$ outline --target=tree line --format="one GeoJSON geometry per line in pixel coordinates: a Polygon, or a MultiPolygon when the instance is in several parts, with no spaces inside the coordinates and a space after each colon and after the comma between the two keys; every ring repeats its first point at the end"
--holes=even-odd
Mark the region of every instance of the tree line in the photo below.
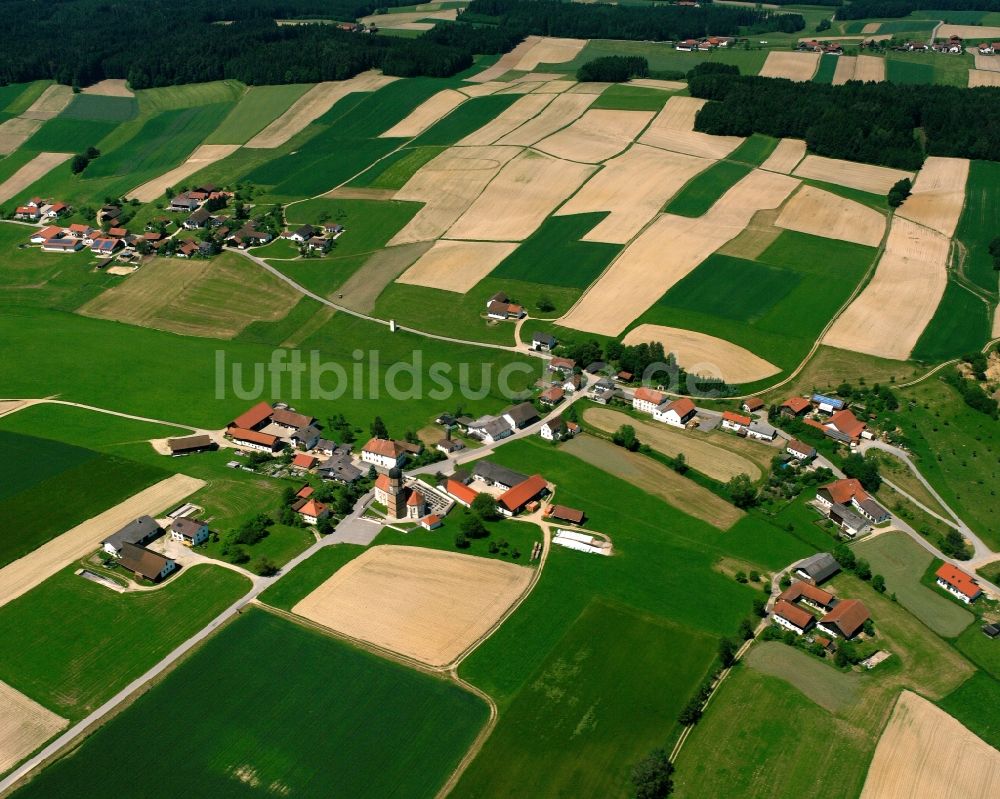
{"type": "Polygon", "coordinates": [[[835,12],[838,20],[852,20],[872,18],[899,18],[908,16],[912,11],[932,9],[936,11],[1000,11],[1000,0],[853,0],[848,4],[843,5],[835,12]]]}
{"type": "Polygon", "coordinates": [[[607,56],[594,59],[583,64],[577,71],[577,80],[584,82],[626,82],[633,78],[645,78],[649,76],[649,66],[646,58],[638,56],[607,56]]]}
{"type": "Polygon", "coordinates": [[[689,81],[690,95],[710,100],[697,115],[695,129],[709,134],[747,136],[755,132],[773,136],[805,139],[810,151],[819,155],[912,170],[920,168],[926,154],[1000,161],[1000,91],[995,88],[968,89],[948,86],[853,82],[839,86],[717,73],[693,75],[689,81]],[[915,132],[922,129],[924,144],[915,132]],[[963,123],[974,118],[977,124],[963,123]]]}

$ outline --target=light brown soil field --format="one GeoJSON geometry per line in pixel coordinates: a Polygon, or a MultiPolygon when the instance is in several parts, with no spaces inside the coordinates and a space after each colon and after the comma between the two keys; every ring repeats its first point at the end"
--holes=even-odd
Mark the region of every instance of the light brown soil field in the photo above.
{"type": "Polygon", "coordinates": [[[464,84],[456,89],[470,97],[480,97],[490,95],[501,89],[506,88],[509,84],[493,81],[483,83],[464,84]]]}
{"type": "Polygon", "coordinates": [[[602,93],[613,84],[606,82],[579,82],[572,88],[567,91],[574,93],[589,94],[598,95],[602,93]]]}
{"type": "Polygon", "coordinates": [[[239,149],[239,145],[234,144],[216,145],[207,145],[203,144],[198,147],[183,164],[140,186],[129,193],[128,197],[137,199],[141,202],[150,202],[158,198],[166,192],[167,188],[174,186],[201,169],[227,157],[239,149]]]}
{"type": "Polygon", "coordinates": [[[655,114],[650,111],[601,110],[589,110],[573,123],[535,145],[537,149],[559,158],[590,163],[598,163],[621,153],[649,123],[655,114]]]}
{"type": "Polygon", "coordinates": [[[696,470],[714,479],[725,482],[744,472],[755,480],[761,476],[761,470],[757,464],[742,456],[710,443],[697,434],[679,430],[664,424],[636,420],[620,411],[599,407],[589,407],[584,412],[584,420],[605,432],[612,433],[623,425],[630,425],[635,429],[639,440],[671,458],[683,453],[688,464],[696,470]]]}
{"type": "Polygon", "coordinates": [[[832,183],[881,195],[885,195],[894,184],[904,178],[913,178],[913,173],[891,168],[811,155],[807,155],[793,173],[795,176],[832,183]]]}
{"type": "Polygon", "coordinates": [[[541,38],[536,45],[523,55],[513,68],[517,70],[530,71],[535,70],[540,64],[553,63],[562,63],[573,60],[588,42],[581,39],[557,38],[541,38]]]}
{"type": "Polygon", "coordinates": [[[404,273],[397,279],[399,283],[421,286],[464,294],[472,288],[516,249],[517,244],[500,242],[458,241],[439,240],[404,273]]]}
{"type": "Polygon", "coordinates": [[[556,215],[609,211],[609,215],[584,236],[584,240],[591,241],[625,244],[640,232],[660,211],[668,200],[693,177],[711,165],[711,161],[636,144],[623,154],[605,163],[604,167],[558,210],[556,215]]]}
{"type": "Polygon", "coordinates": [[[898,700],[887,727],[879,740],[860,799],[909,799],[913,797],[933,797],[937,799],[987,799],[1000,795],[1000,753],[976,736],[954,718],[914,692],[903,691],[898,700]]]}
{"type": "Polygon", "coordinates": [[[806,144],[804,140],[788,139],[781,139],[775,149],[763,163],[760,168],[765,170],[787,174],[790,174],[804,157],[806,152],[806,144]]]}
{"type": "Polygon", "coordinates": [[[707,101],[701,99],[675,96],[670,98],[639,139],[640,143],[668,150],[706,158],[718,159],[726,157],[742,143],[743,139],[739,137],[714,136],[693,131],[696,114],[707,101]]]}
{"type": "Polygon", "coordinates": [[[885,59],[881,57],[865,55],[858,55],[855,67],[853,79],[858,81],[867,82],[884,82],[886,71],[885,59]]]}
{"type": "Polygon", "coordinates": [[[495,178],[448,231],[449,238],[491,241],[520,241],[530,236],[556,207],[579,188],[594,171],[594,167],[552,158],[530,151],[524,151],[502,168],[495,178]]]}
{"type": "Polygon", "coordinates": [[[778,216],[779,212],[775,210],[758,211],[749,222],[745,230],[718,250],[718,254],[753,260],[757,259],[774,241],[783,231],[774,224],[778,216]]]}
{"type": "Polygon", "coordinates": [[[768,55],[763,67],[759,73],[760,77],[785,78],[793,81],[802,82],[811,80],[816,71],[821,55],[814,53],[806,53],[783,51],[771,51],[768,55]]]}
{"type": "Polygon", "coordinates": [[[755,170],[726,192],[705,215],[696,219],[665,214],[651,224],[625,249],[559,323],[575,329],[607,335],[617,335],[671,287],[711,254],[739,234],[758,210],[778,208],[799,184],[797,180],[780,174],[755,170]]]}
{"type": "Polygon", "coordinates": [[[1000,71],[1000,59],[995,56],[986,56],[975,53],[974,56],[975,69],[985,71],[1000,71]]]}
{"type": "Polygon", "coordinates": [[[394,196],[399,200],[424,202],[424,206],[390,242],[388,246],[436,239],[443,235],[468,208],[507,163],[522,151],[517,147],[487,146],[483,147],[453,147],[446,150],[419,169],[413,177],[394,196]]]}
{"type": "Polygon", "coordinates": [[[337,303],[362,313],[370,313],[374,308],[378,297],[387,285],[395,280],[410,267],[433,245],[428,241],[381,249],[369,257],[361,268],[355,272],[343,285],[330,295],[337,295],[337,303]]]}
{"type": "Polygon", "coordinates": [[[1000,338],[1000,306],[998,306],[994,312],[991,335],[992,338],[1000,338]]]}
{"type": "Polygon", "coordinates": [[[722,530],[728,529],[742,517],[744,513],[711,492],[654,460],[616,446],[608,441],[590,436],[580,435],[559,446],[561,450],[577,457],[595,467],[615,476],[648,493],[661,499],[685,513],[702,520],[722,530]]]}
{"type": "Polygon", "coordinates": [[[646,88],[660,89],[666,91],[680,91],[688,87],[685,81],[666,80],[646,78],[639,78],[628,81],[628,85],[636,86],[646,88]]]}
{"type": "Polygon", "coordinates": [[[292,611],[334,631],[359,639],[438,668],[455,661],[464,651],[489,632],[530,584],[533,570],[502,561],[417,547],[383,545],[371,548],[345,566],[293,607],[292,611]]]}
{"type": "MultiPolygon", "coordinates": [[[[547,79],[543,81],[534,81],[530,82],[520,81],[509,84],[507,88],[500,90],[495,94],[504,95],[525,95],[535,93],[547,83],[547,79]]],[[[550,97],[553,95],[547,95],[550,97]]]]}
{"type": "Polygon", "coordinates": [[[492,66],[466,80],[471,83],[485,83],[495,81],[506,73],[514,69],[517,64],[541,41],[542,37],[536,36],[529,36],[512,50],[504,55],[492,66]]]}
{"type": "Polygon", "coordinates": [[[698,112],[706,104],[707,100],[697,98],[676,96],[669,98],[657,116],[654,127],[670,130],[690,131],[694,129],[695,118],[698,112]]]}
{"type": "Polygon", "coordinates": [[[500,145],[530,146],[561,129],[579,117],[596,100],[596,95],[566,93],[557,96],[539,113],[496,141],[500,145]]]}
{"type": "Polygon", "coordinates": [[[292,287],[233,253],[225,253],[212,259],[157,259],[141,268],[131,277],[85,304],[78,312],[86,316],[109,319],[189,335],[226,339],[232,338],[253,321],[276,321],[284,317],[300,297],[292,287]],[[247,292],[255,299],[251,304],[246,302],[247,292]]]}
{"type": "Polygon", "coordinates": [[[16,117],[0,123],[0,156],[12,153],[28,140],[43,124],[43,119],[29,119],[21,117],[16,117]]]}
{"type": "Polygon", "coordinates": [[[32,552],[0,569],[0,606],[5,605],[36,586],[75,560],[97,549],[101,540],[141,515],[156,515],[170,509],[183,499],[205,485],[205,481],[177,473],[138,493],[129,499],[47,542],[32,552]]]}
{"type": "Polygon", "coordinates": [[[283,144],[329,110],[338,101],[351,92],[367,92],[374,91],[392,82],[398,78],[383,75],[375,71],[367,71],[345,81],[328,81],[317,84],[303,95],[279,117],[248,141],[244,146],[248,148],[274,148],[283,144]]]}
{"type": "Polygon", "coordinates": [[[892,359],[905,360],[937,308],[947,281],[946,273],[950,243],[949,238],[897,216],[892,223],[885,249],[872,280],[834,323],[822,341],[827,345],[892,359]]]}
{"type": "Polygon", "coordinates": [[[576,81],[563,79],[552,79],[534,91],[534,93],[545,94],[560,94],[567,91],[576,85],[576,81]]]}
{"type": "Polygon", "coordinates": [[[45,742],[67,726],[69,721],[53,713],[5,683],[0,681],[0,774],[5,772],[37,749],[45,742]]]}
{"type": "Polygon", "coordinates": [[[516,101],[487,124],[470,134],[458,142],[458,146],[482,146],[494,143],[543,111],[554,99],[553,95],[537,95],[527,94],[516,101]]]}
{"type": "Polygon", "coordinates": [[[119,97],[133,97],[134,93],[128,88],[127,81],[123,79],[105,79],[85,88],[81,89],[83,94],[90,94],[119,97]]]}
{"type": "Polygon", "coordinates": [[[802,187],[785,205],[775,223],[779,227],[818,236],[847,241],[874,247],[882,241],[886,226],[886,218],[875,209],[808,185],[802,187]]]}
{"type": "Polygon", "coordinates": [[[849,81],[854,79],[857,61],[857,58],[853,56],[846,56],[842,55],[838,57],[837,66],[832,81],[832,85],[842,85],[849,81]]]}
{"type": "Polygon", "coordinates": [[[954,24],[942,24],[935,33],[935,36],[940,39],[942,38],[946,39],[955,34],[965,40],[973,40],[977,43],[983,41],[995,40],[1000,39],[1000,27],[992,26],[958,25],[954,24]]]}
{"type": "Polygon", "coordinates": [[[48,120],[53,118],[66,108],[73,96],[72,90],[69,86],[54,84],[48,87],[28,109],[21,114],[22,119],[48,120]]]}
{"type": "Polygon", "coordinates": [[[445,89],[434,95],[420,105],[405,118],[385,132],[379,135],[382,139],[394,137],[407,138],[418,136],[469,98],[460,92],[450,89],[445,89]]]}
{"type": "Polygon", "coordinates": [[[1000,72],[996,71],[988,71],[977,69],[970,69],[968,87],[973,88],[983,86],[1000,86],[1000,72]]]}
{"type": "Polygon", "coordinates": [[[692,330],[649,324],[643,324],[628,332],[624,339],[625,344],[637,344],[645,342],[662,342],[667,351],[675,354],[678,364],[689,372],[707,377],[719,377],[731,384],[749,383],[779,373],[780,369],[746,349],[726,340],[692,330]]]}
{"type": "Polygon", "coordinates": [[[13,198],[57,166],[72,157],[70,153],[49,153],[45,152],[37,155],[30,161],[19,169],[10,177],[0,185],[0,204],[13,198]]]}
{"type": "Polygon", "coordinates": [[[929,156],[917,174],[910,197],[896,211],[897,215],[931,228],[949,237],[953,236],[963,209],[965,198],[965,189],[971,162],[966,159],[929,156]]]}
{"type": "Polygon", "coordinates": [[[864,34],[872,34],[877,33],[879,28],[881,24],[880,22],[871,22],[873,23],[868,23],[862,28],[861,33],[864,34]]]}
{"type": "Polygon", "coordinates": [[[360,21],[368,25],[374,24],[379,28],[405,30],[425,30],[433,26],[433,23],[421,24],[421,20],[441,20],[454,21],[457,16],[457,9],[449,9],[434,11],[423,11],[377,14],[362,18],[360,21]]]}

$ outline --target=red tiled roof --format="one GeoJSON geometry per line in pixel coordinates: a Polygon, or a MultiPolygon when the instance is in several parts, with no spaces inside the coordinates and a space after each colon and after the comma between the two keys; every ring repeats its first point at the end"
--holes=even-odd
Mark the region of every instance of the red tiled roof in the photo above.
{"type": "Polygon", "coordinates": [[[644,387],[640,387],[635,390],[634,397],[636,400],[652,402],[653,404],[658,405],[662,403],[666,398],[664,394],[658,391],[644,387]]]}
{"type": "Polygon", "coordinates": [[[681,398],[675,400],[668,405],[666,409],[667,411],[672,410],[676,412],[682,419],[697,410],[692,400],[688,398],[681,398]]]}
{"type": "Polygon", "coordinates": [[[449,479],[446,486],[446,490],[450,495],[463,502],[470,504],[474,500],[478,493],[463,483],[457,480],[449,479]]]}
{"type": "Polygon", "coordinates": [[[272,435],[263,433],[257,431],[244,429],[234,426],[230,426],[227,431],[234,440],[255,443],[271,447],[273,448],[278,442],[278,438],[272,435]]]}
{"type": "Polygon", "coordinates": [[[844,478],[821,487],[821,490],[826,490],[830,495],[833,502],[841,504],[849,504],[854,497],[860,502],[869,498],[858,480],[844,478]]]}
{"type": "Polygon", "coordinates": [[[764,407],[765,403],[758,397],[751,397],[744,401],[743,405],[748,408],[752,411],[757,410],[764,407]]]}
{"type": "Polygon", "coordinates": [[[77,223],[69,225],[69,231],[76,233],[87,233],[92,230],[89,225],[77,223]]]}
{"type": "Polygon", "coordinates": [[[584,519],[584,512],[579,510],[560,505],[551,505],[545,510],[545,515],[549,517],[560,519],[576,524],[581,524],[584,519]]]}
{"type": "Polygon", "coordinates": [[[562,399],[565,393],[564,389],[557,387],[551,387],[540,394],[539,399],[545,401],[552,402],[556,402],[561,399],[562,399]]]}
{"type": "Polygon", "coordinates": [[[396,441],[390,439],[372,438],[364,447],[363,451],[387,457],[396,458],[405,451],[396,441]]]}
{"type": "Polygon", "coordinates": [[[778,599],[790,603],[794,603],[804,598],[825,606],[830,606],[835,597],[832,593],[804,581],[796,581],[779,595],[778,599]]]}
{"type": "Polygon", "coordinates": [[[799,413],[808,408],[811,407],[810,401],[802,397],[791,397],[782,404],[782,407],[786,407],[796,413],[799,413]]]}
{"type": "Polygon", "coordinates": [[[40,236],[46,239],[58,237],[62,230],[62,228],[58,226],[49,226],[40,230],[35,236],[40,236]]]}
{"type": "Polygon", "coordinates": [[[384,474],[379,474],[373,486],[379,490],[388,491],[390,484],[388,475],[384,474]]]}
{"type": "Polygon", "coordinates": [[[805,629],[814,619],[813,615],[800,608],[795,606],[786,601],[779,599],[774,606],[773,613],[785,619],[801,629],[805,629]]]}
{"type": "Polygon", "coordinates": [[[844,409],[833,414],[830,418],[827,424],[832,425],[841,432],[855,439],[860,437],[861,433],[868,425],[858,420],[850,410],[844,409]]]}
{"type": "Polygon", "coordinates": [[[945,563],[935,572],[936,576],[944,581],[971,600],[977,597],[981,590],[973,577],[949,563],[945,563]]]}
{"type": "Polygon", "coordinates": [[[723,420],[738,424],[744,426],[750,425],[752,421],[749,417],[729,411],[725,411],[722,415],[723,420]]]}
{"type": "Polygon", "coordinates": [[[834,609],[829,612],[822,618],[821,623],[828,625],[834,625],[848,638],[853,637],[870,617],[869,611],[863,603],[855,599],[846,599],[839,602],[834,609]]]}
{"type": "Polygon", "coordinates": [[[296,497],[301,498],[307,498],[311,496],[314,492],[314,488],[309,485],[305,485],[296,493],[296,497]]]}
{"type": "Polygon", "coordinates": [[[316,500],[310,499],[298,509],[298,512],[303,515],[313,516],[318,518],[327,511],[327,507],[325,504],[321,503],[316,500]]]}
{"type": "Polygon", "coordinates": [[[265,402],[260,402],[236,418],[230,425],[234,427],[247,429],[252,428],[271,418],[273,410],[269,404],[265,402]]]}
{"type": "Polygon", "coordinates": [[[292,462],[294,466],[308,469],[313,467],[316,460],[313,456],[303,453],[299,453],[294,456],[292,462]]]}
{"type": "Polygon", "coordinates": [[[418,506],[424,504],[424,498],[422,494],[418,490],[413,490],[408,498],[406,502],[407,506],[418,506]]]}
{"type": "Polygon", "coordinates": [[[547,482],[538,474],[532,476],[505,492],[498,498],[498,502],[510,511],[515,512],[537,496],[547,487],[547,482]]]}
{"type": "Polygon", "coordinates": [[[425,525],[431,527],[437,524],[441,521],[440,517],[436,514],[429,514],[420,520],[420,524],[425,525]]]}

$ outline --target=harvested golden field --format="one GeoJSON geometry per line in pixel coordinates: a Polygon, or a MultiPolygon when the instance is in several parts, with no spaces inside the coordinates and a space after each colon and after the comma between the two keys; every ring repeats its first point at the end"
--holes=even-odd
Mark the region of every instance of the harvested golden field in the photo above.
{"type": "Polygon", "coordinates": [[[576,85],[576,81],[563,79],[552,79],[536,90],[536,93],[555,94],[560,94],[567,91],[576,85]]]}
{"type": "Polygon", "coordinates": [[[522,151],[515,147],[486,146],[482,147],[454,147],[447,149],[418,170],[402,189],[395,192],[395,199],[422,202],[424,206],[390,242],[388,246],[436,239],[443,235],[462,215],[497,175],[502,167],[522,151]]]}
{"type": "Polygon", "coordinates": [[[772,209],[757,212],[751,219],[744,231],[721,247],[716,253],[755,261],[775,240],[783,231],[774,224],[780,212],[772,209]]]}
{"type": "Polygon", "coordinates": [[[73,156],[68,153],[52,153],[44,152],[38,154],[30,161],[19,169],[0,185],[0,204],[15,197],[54,168],[73,156]]]}
{"type": "Polygon", "coordinates": [[[396,282],[450,291],[464,294],[472,288],[516,249],[517,244],[505,242],[439,240],[404,273],[398,278],[396,282]]]}
{"type": "Polygon", "coordinates": [[[600,163],[624,151],[653,118],[654,111],[627,111],[599,109],[589,110],[573,123],[535,145],[536,149],[559,158],[588,163],[600,163]]]}
{"type": "Polygon", "coordinates": [[[695,219],[665,213],[643,231],[617,258],[559,323],[575,329],[607,335],[617,335],[671,287],[711,254],[742,232],[757,210],[779,207],[799,184],[794,178],[756,169],[727,191],[705,215],[695,219]]]}
{"type": "Polygon", "coordinates": [[[832,85],[842,85],[849,81],[854,79],[856,67],[857,57],[842,55],[838,57],[836,68],[832,80],[832,85]]]}
{"type": "Polygon", "coordinates": [[[599,95],[613,84],[606,82],[579,82],[572,88],[567,91],[573,93],[590,94],[599,95]]]}
{"type": "Polygon", "coordinates": [[[703,436],[680,430],[664,424],[655,422],[639,421],[622,412],[602,407],[589,407],[584,412],[583,420],[606,432],[612,433],[624,424],[634,426],[639,440],[671,458],[683,453],[688,464],[694,469],[718,481],[726,482],[743,472],[755,480],[761,476],[761,469],[757,464],[743,456],[707,442],[703,436]]]}
{"type": "Polygon", "coordinates": [[[293,607],[292,611],[338,633],[376,645],[432,666],[442,667],[452,663],[493,628],[530,585],[533,569],[493,559],[417,547],[383,545],[371,548],[345,566],[293,607]]]}
{"type": "Polygon", "coordinates": [[[0,123],[0,156],[8,155],[16,150],[34,134],[44,124],[42,119],[29,119],[21,117],[16,117],[0,123]]]}
{"type": "Polygon", "coordinates": [[[675,80],[667,80],[647,78],[637,78],[629,81],[628,85],[636,86],[646,88],[660,89],[666,91],[680,91],[688,87],[685,81],[675,80]]]}
{"type": "Polygon", "coordinates": [[[877,56],[863,55],[858,55],[854,71],[853,79],[858,81],[867,82],[884,82],[886,73],[886,66],[885,59],[877,56]]]}
{"type": "Polygon", "coordinates": [[[974,56],[975,69],[985,71],[1000,71],[1000,59],[995,56],[983,55],[976,53],[974,56]]]}
{"type": "Polygon", "coordinates": [[[811,186],[805,185],[784,206],[775,223],[779,227],[818,236],[847,241],[874,247],[880,244],[886,228],[886,218],[876,210],[859,203],[811,186]]]}
{"type": "Polygon", "coordinates": [[[60,84],[53,84],[48,87],[29,108],[20,115],[22,119],[43,120],[48,120],[53,118],[63,111],[72,99],[73,93],[71,87],[60,84]]]}
{"type": "Polygon", "coordinates": [[[685,513],[702,520],[722,530],[728,529],[746,514],[713,493],[652,459],[636,453],[632,453],[605,440],[585,435],[581,435],[562,443],[560,449],[661,499],[685,513]]]}
{"type": "Polygon", "coordinates": [[[138,187],[128,194],[128,198],[134,198],[142,202],[150,202],[158,198],[165,193],[167,188],[177,185],[189,176],[202,169],[230,155],[239,149],[240,145],[232,144],[225,144],[207,145],[203,144],[198,147],[184,163],[138,187]]]}
{"type": "Polygon", "coordinates": [[[416,137],[452,111],[468,98],[464,93],[450,89],[446,89],[437,93],[421,104],[406,117],[388,130],[380,134],[380,138],[389,138],[393,137],[406,138],[416,137]]]}
{"type": "Polygon", "coordinates": [[[806,144],[804,140],[788,139],[781,139],[775,149],[763,163],[760,168],[765,170],[787,174],[792,172],[805,156],[806,152],[806,144]]]}
{"type": "Polygon", "coordinates": [[[425,22],[425,20],[437,20],[454,21],[457,16],[457,9],[433,10],[377,14],[365,17],[361,21],[369,25],[374,24],[378,28],[400,30],[411,30],[422,31],[430,29],[436,23],[432,22],[425,22]]]}
{"type": "Polygon", "coordinates": [[[457,143],[461,146],[480,146],[493,144],[531,119],[542,112],[553,100],[553,95],[541,95],[525,94],[485,125],[467,136],[457,143]]]}
{"type": "Polygon", "coordinates": [[[784,78],[794,81],[802,82],[811,80],[817,69],[821,56],[817,53],[792,52],[787,51],[770,51],[759,74],[760,77],[784,78]]]}
{"type": "Polygon", "coordinates": [[[573,60],[589,41],[582,39],[558,38],[547,38],[542,38],[527,52],[526,52],[515,65],[512,69],[529,72],[535,70],[540,64],[561,63],[573,60]]]}
{"type": "Polygon", "coordinates": [[[669,199],[693,177],[711,165],[712,161],[637,144],[622,154],[606,162],[603,168],[558,210],[556,215],[609,211],[609,215],[583,237],[585,241],[625,244],[640,232],[661,210],[669,199]]]}
{"type": "Polygon", "coordinates": [[[742,143],[743,139],[739,137],[715,136],[694,131],[695,115],[707,101],[695,98],[675,96],[670,98],[639,139],[640,143],[659,148],[705,158],[717,159],[726,157],[742,143]]]}
{"type": "Polygon", "coordinates": [[[0,680],[0,774],[5,772],[33,752],[68,725],[68,721],[45,708],[0,680]]]}
{"type": "Polygon", "coordinates": [[[897,216],[893,221],[884,251],[871,281],[830,328],[823,340],[827,345],[893,359],[906,360],[936,310],[945,289],[950,241],[947,237],[897,216]]]}
{"type": "Polygon", "coordinates": [[[965,189],[970,167],[969,159],[929,156],[918,173],[911,194],[897,210],[897,215],[930,228],[949,237],[953,236],[965,203],[965,189]]]}
{"type": "Polygon", "coordinates": [[[913,178],[913,173],[890,168],[812,155],[807,155],[792,174],[800,177],[832,183],[881,195],[887,194],[889,190],[895,183],[904,178],[913,178]]]}
{"type": "Polygon", "coordinates": [[[566,93],[555,97],[541,112],[529,119],[509,133],[496,140],[496,144],[505,145],[530,146],[561,129],[581,116],[597,97],[593,95],[566,93]]]}
{"type": "Polygon", "coordinates": [[[373,253],[365,262],[363,266],[352,274],[335,292],[338,304],[365,314],[372,312],[378,297],[387,285],[395,280],[431,248],[433,242],[428,241],[383,248],[373,253]]]}
{"type": "Polygon", "coordinates": [[[553,158],[530,151],[525,151],[505,165],[469,208],[448,231],[449,238],[489,241],[520,241],[531,235],[557,206],[577,190],[594,171],[594,167],[553,158]]]}
{"type": "Polygon", "coordinates": [[[82,94],[89,94],[118,97],[133,97],[134,93],[129,88],[125,79],[104,79],[92,85],[82,89],[82,94]]]}
{"type": "Polygon", "coordinates": [[[989,71],[978,69],[970,69],[968,87],[973,88],[983,86],[1000,86],[1000,71],[989,71]]]}
{"type": "Polygon", "coordinates": [[[960,25],[956,24],[942,24],[937,30],[935,34],[936,38],[942,38],[946,39],[954,35],[961,37],[963,39],[969,39],[977,41],[992,40],[1000,39],[1000,27],[994,26],[960,25]]]}
{"type": "Polygon", "coordinates": [[[485,83],[495,81],[506,73],[515,69],[517,64],[528,55],[533,48],[543,39],[538,36],[529,36],[512,50],[505,54],[492,66],[466,80],[471,83],[485,83]]]}
{"type": "Polygon", "coordinates": [[[933,797],[937,799],[988,799],[1000,795],[1000,753],[977,737],[954,718],[912,691],[902,691],[889,722],[878,743],[860,799],[910,799],[916,797],[933,797]]]}
{"type": "Polygon", "coordinates": [[[485,83],[481,83],[463,84],[456,89],[469,97],[481,97],[489,95],[508,86],[508,84],[496,81],[490,81],[485,83]]]}

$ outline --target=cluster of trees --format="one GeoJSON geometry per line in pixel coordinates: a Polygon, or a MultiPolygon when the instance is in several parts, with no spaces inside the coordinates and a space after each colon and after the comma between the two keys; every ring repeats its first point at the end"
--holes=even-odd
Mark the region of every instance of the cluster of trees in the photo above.
{"type": "Polygon", "coordinates": [[[700,74],[689,81],[691,95],[710,100],[697,115],[695,129],[711,134],[748,136],[753,133],[805,139],[810,151],[820,155],[913,170],[921,167],[925,153],[915,129],[923,129],[926,154],[1000,161],[1000,92],[990,88],[968,89],[948,86],[849,83],[839,86],[720,74],[700,74]],[[955,126],[954,120],[978,117],[983,125],[955,126]]]}
{"type": "MultiPolygon", "coordinates": [[[[846,20],[877,18],[898,18],[905,17],[915,10],[933,9],[937,12],[958,11],[1000,11],[1000,0],[853,0],[848,4],[843,5],[839,2],[832,2],[828,4],[841,6],[836,13],[837,19],[846,20]]],[[[947,13],[941,14],[947,22],[947,13]]],[[[775,1],[784,4],[780,0],[775,1]]]]}
{"type": "Polygon", "coordinates": [[[91,161],[99,157],[101,153],[96,147],[90,146],[83,153],[79,153],[74,156],[71,161],[71,170],[73,174],[80,174],[85,170],[91,161]]]}
{"type": "Polygon", "coordinates": [[[594,59],[585,63],[577,70],[577,80],[584,82],[626,82],[633,78],[644,78],[649,76],[649,68],[648,61],[645,57],[635,56],[607,56],[594,59]]]}
{"type": "Polygon", "coordinates": [[[851,453],[843,459],[841,467],[847,477],[857,479],[866,491],[874,493],[881,487],[882,481],[878,463],[875,457],[866,457],[858,453],[851,453]]]}
{"type": "Polygon", "coordinates": [[[833,472],[825,467],[810,469],[794,466],[786,462],[780,457],[774,457],[772,461],[772,468],[766,484],[762,501],[777,502],[783,502],[793,499],[808,488],[831,482],[835,479],[833,472]]]}
{"type": "Polygon", "coordinates": [[[988,252],[993,260],[993,266],[994,270],[1000,271],[1000,236],[993,238],[988,246],[988,252]]]}
{"type": "MultiPolygon", "coordinates": [[[[485,538],[491,535],[485,523],[501,520],[502,516],[499,512],[495,498],[487,493],[479,493],[472,502],[468,511],[464,514],[459,523],[459,532],[456,536],[455,545],[458,549],[468,549],[472,540],[485,538]]],[[[519,550],[515,548],[511,549],[509,544],[504,539],[499,542],[490,542],[489,548],[490,554],[495,554],[503,550],[514,559],[520,558],[521,554],[519,550]]]]}
{"type": "Polygon", "coordinates": [[[996,420],[1000,417],[1000,408],[997,401],[987,393],[977,381],[965,378],[956,370],[947,369],[943,375],[943,380],[957,390],[966,404],[970,407],[996,420]]]}
{"type": "Polygon", "coordinates": [[[912,189],[912,184],[909,178],[904,178],[895,183],[890,189],[887,195],[887,201],[890,207],[897,208],[910,196],[912,189]]]}

